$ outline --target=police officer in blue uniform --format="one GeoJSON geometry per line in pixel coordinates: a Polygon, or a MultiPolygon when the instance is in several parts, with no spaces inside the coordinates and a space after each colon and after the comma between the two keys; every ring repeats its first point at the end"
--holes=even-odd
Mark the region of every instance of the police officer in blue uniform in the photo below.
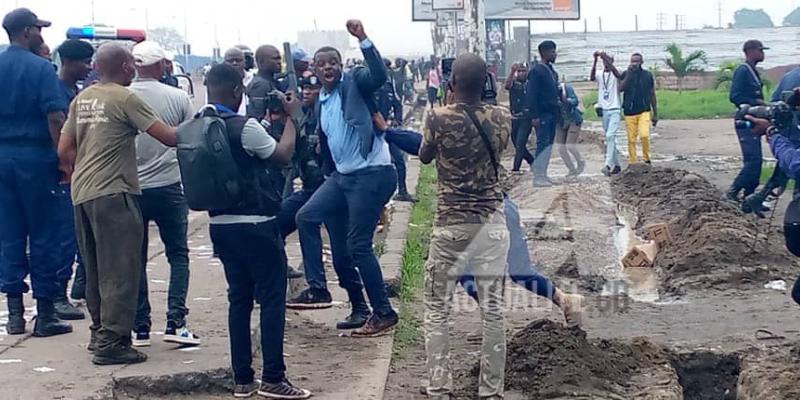
{"type": "Polygon", "coordinates": [[[3,18],[3,27],[9,37],[11,46],[0,55],[0,129],[0,228],[1,255],[0,262],[0,290],[8,296],[9,319],[7,327],[8,334],[25,334],[23,294],[30,289],[23,279],[30,274],[34,297],[37,301],[37,317],[32,335],[43,337],[72,332],[72,326],[63,322],[56,316],[53,302],[60,291],[57,275],[61,253],[59,245],[60,227],[51,223],[57,218],[64,191],[59,184],[60,178],[56,148],[65,116],[66,101],[51,63],[35,54],[43,42],[41,30],[52,23],[40,19],[28,9],[22,8],[12,11],[3,18]],[[25,253],[30,246],[30,259],[25,253]]]}
{"type": "MultiPolygon", "coordinates": [[[[76,299],[85,299],[85,287],[86,279],[84,266],[78,250],[74,222],[74,213],[73,206],[69,192],[69,187],[65,185],[63,189],[65,194],[62,205],[59,209],[63,235],[60,241],[63,249],[61,267],[58,272],[58,278],[60,289],[54,303],[56,312],[59,318],[67,320],[78,320],[86,318],[84,313],[72,305],[67,298],[66,293],[69,280],[72,278],[73,266],[77,260],[71,298],[76,299]]],[[[84,82],[91,70],[94,48],[87,42],[75,39],[68,39],[57,48],[56,52],[61,63],[59,71],[59,82],[65,97],[67,104],[71,103],[79,91],[79,82],[84,82]]],[[[69,112],[67,107],[65,113],[69,112]]]]}

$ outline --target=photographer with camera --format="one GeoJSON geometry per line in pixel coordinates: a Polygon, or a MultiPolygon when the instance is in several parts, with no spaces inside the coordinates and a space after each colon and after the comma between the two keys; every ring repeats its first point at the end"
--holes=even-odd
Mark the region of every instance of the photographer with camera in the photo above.
{"type": "MultiPolygon", "coordinates": [[[[765,58],[764,51],[768,49],[758,40],[749,40],[744,45],[743,50],[747,61],[740,65],[734,73],[730,94],[730,100],[738,109],[745,105],[753,106],[764,105],[763,84],[759,73],[756,68],[758,63],[763,62],[765,58]]],[[[727,198],[735,202],[740,202],[740,192],[744,191],[744,198],[754,193],[759,183],[763,161],[761,141],[746,128],[737,128],[736,131],[742,152],[743,164],[742,168],[726,194],[727,198]]]]}
{"type": "Polygon", "coordinates": [[[280,103],[275,95],[274,91],[286,92],[287,88],[286,84],[277,80],[276,75],[280,73],[282,69],[282,60],[280,51],[275,47],[271,45],[263,45],[258,48],[256,52],[255,58],[258,65],[258,73],[246,87],[246,93],[249,100],[247,106],[247,116],[259,120],[265,118],[270,110],[277,111],[282,108],[280,103]]]}
{"type": "MultiPolygon", "coordinates": [[[[753,108],[743,116],[756,138],[764,134],[777,161],[776,173],[770,180],[780,179],[784,189],[787,178],[796,179],[800,176],[800,142],[793,140],[798,131],[797,119],[793,114],[797,112],[800,105],[800,67],[785,75],[773,98],[785,96],[786,90],[790,84],[796,86],[784,102],[775,102],[769,106],[753,108]]],[[[796,256],[800,257],[800,188],[796,188],[794,193],[793,200],[787,208],[784,221],[784,234],[787,249],[796,256]]],[[[800,278],[795,283],[792,293],[792,297],[796,303],[800,304],[800,278]]],[[[742,121],[737,114],[737,128],[743,126],[742,121]]]]}

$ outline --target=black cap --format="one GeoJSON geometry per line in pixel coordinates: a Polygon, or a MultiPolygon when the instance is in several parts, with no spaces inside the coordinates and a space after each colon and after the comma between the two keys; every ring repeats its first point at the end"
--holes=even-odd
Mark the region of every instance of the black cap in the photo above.
{"type": "Polygon", "coordinates": [[[302,88],[308,86],[317,87],[321,87],[322,85],[318,77],[314,75],[302,79],[299,83],[300,87],[302,88]]]}
{"type": "Polygon", "coordinates": [[[538,49],[541,53],[541,51],[549,50],[553,50],[557,48],[557,46],[555,42],[551,40],[545,40],[539,44],[538,49]]]}
{"type": "Polygon", "coordinates": [[[11,34],[20,32],[26,28],[35,26],[38,27],[47,27],[51,26],[51,22],[39,19],[37,15],[27,8],[19,8],[7,13],[3,20],[3,27],[9,35],[11,34]]]}
{"type": "Polygon", "coordinates": [[[758,40],[749,40],[744,44],[743,49],[743,51],[754,50],[769,50],[769,48],[764,46],[762,42],[758,40]]]}
{"type": "Polygon", "coordinates": [[[90,43],[76,39],[69,39],[65,41],[58,47],[57,52],[59,56],[62,60],[84,60],[92,57],[94,53],[94,49],[90,43]]]}

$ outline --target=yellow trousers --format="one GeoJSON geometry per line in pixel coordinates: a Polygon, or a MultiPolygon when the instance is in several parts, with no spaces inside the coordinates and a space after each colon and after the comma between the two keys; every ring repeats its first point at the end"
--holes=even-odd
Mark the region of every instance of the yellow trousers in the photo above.
{"type": "Polygon", "coordinates": [[[627,130],[629,153],[629,160],[630,164],[634,164],[638,162],[637,153],[637,142],[639,138],[641,139],[643,156],[644,161],[651,161],[651,154],[650,150],[651,144],[650,138],[651,116],[651,112],[645,112],[634,116],[625,116],[627,130]]]}

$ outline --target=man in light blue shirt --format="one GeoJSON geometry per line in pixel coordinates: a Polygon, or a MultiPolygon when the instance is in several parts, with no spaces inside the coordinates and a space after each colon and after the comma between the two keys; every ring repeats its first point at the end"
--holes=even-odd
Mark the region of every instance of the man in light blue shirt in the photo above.
{"type": "Polygon", "coordinates": [[[309,288],[288,303],[292,308],[310,308],[330,302],[322,261],[319,225],[336,216],[349,216],[349,224],[327,224],[332,243],[341,243],[346,236],[346,250],[337,245],[332,248],[333,253],[349,252],[354,264],[339,269],[340,285],[348,292],[353,313],[336,327],[340,329],[356,329],[352,335],[356,337],[373,337],[388,333],[398,323],[398,318],[389,301],[378,260],[373,251],[373,236],[383,208],[396,190],[397,177],[383,133],[373,125],[373,115],[378,111],[373,95],[387,81],[387,72],[381,56],[367,36],[360,21],[352,20],[347,23],[348,31],[360,41],[366,67],[357,67],[343,76],[341,55],[335,48],[325,47],[318,50],[313,59],[323,86],[317,113],[320,117],[320,139],[323,158],[335,167],[335,171],[300,211],[296,218],[309,288]],[[371,316],[358,281],[348,277],[356,274],[356,265],[372,307],[371,316]]]}

